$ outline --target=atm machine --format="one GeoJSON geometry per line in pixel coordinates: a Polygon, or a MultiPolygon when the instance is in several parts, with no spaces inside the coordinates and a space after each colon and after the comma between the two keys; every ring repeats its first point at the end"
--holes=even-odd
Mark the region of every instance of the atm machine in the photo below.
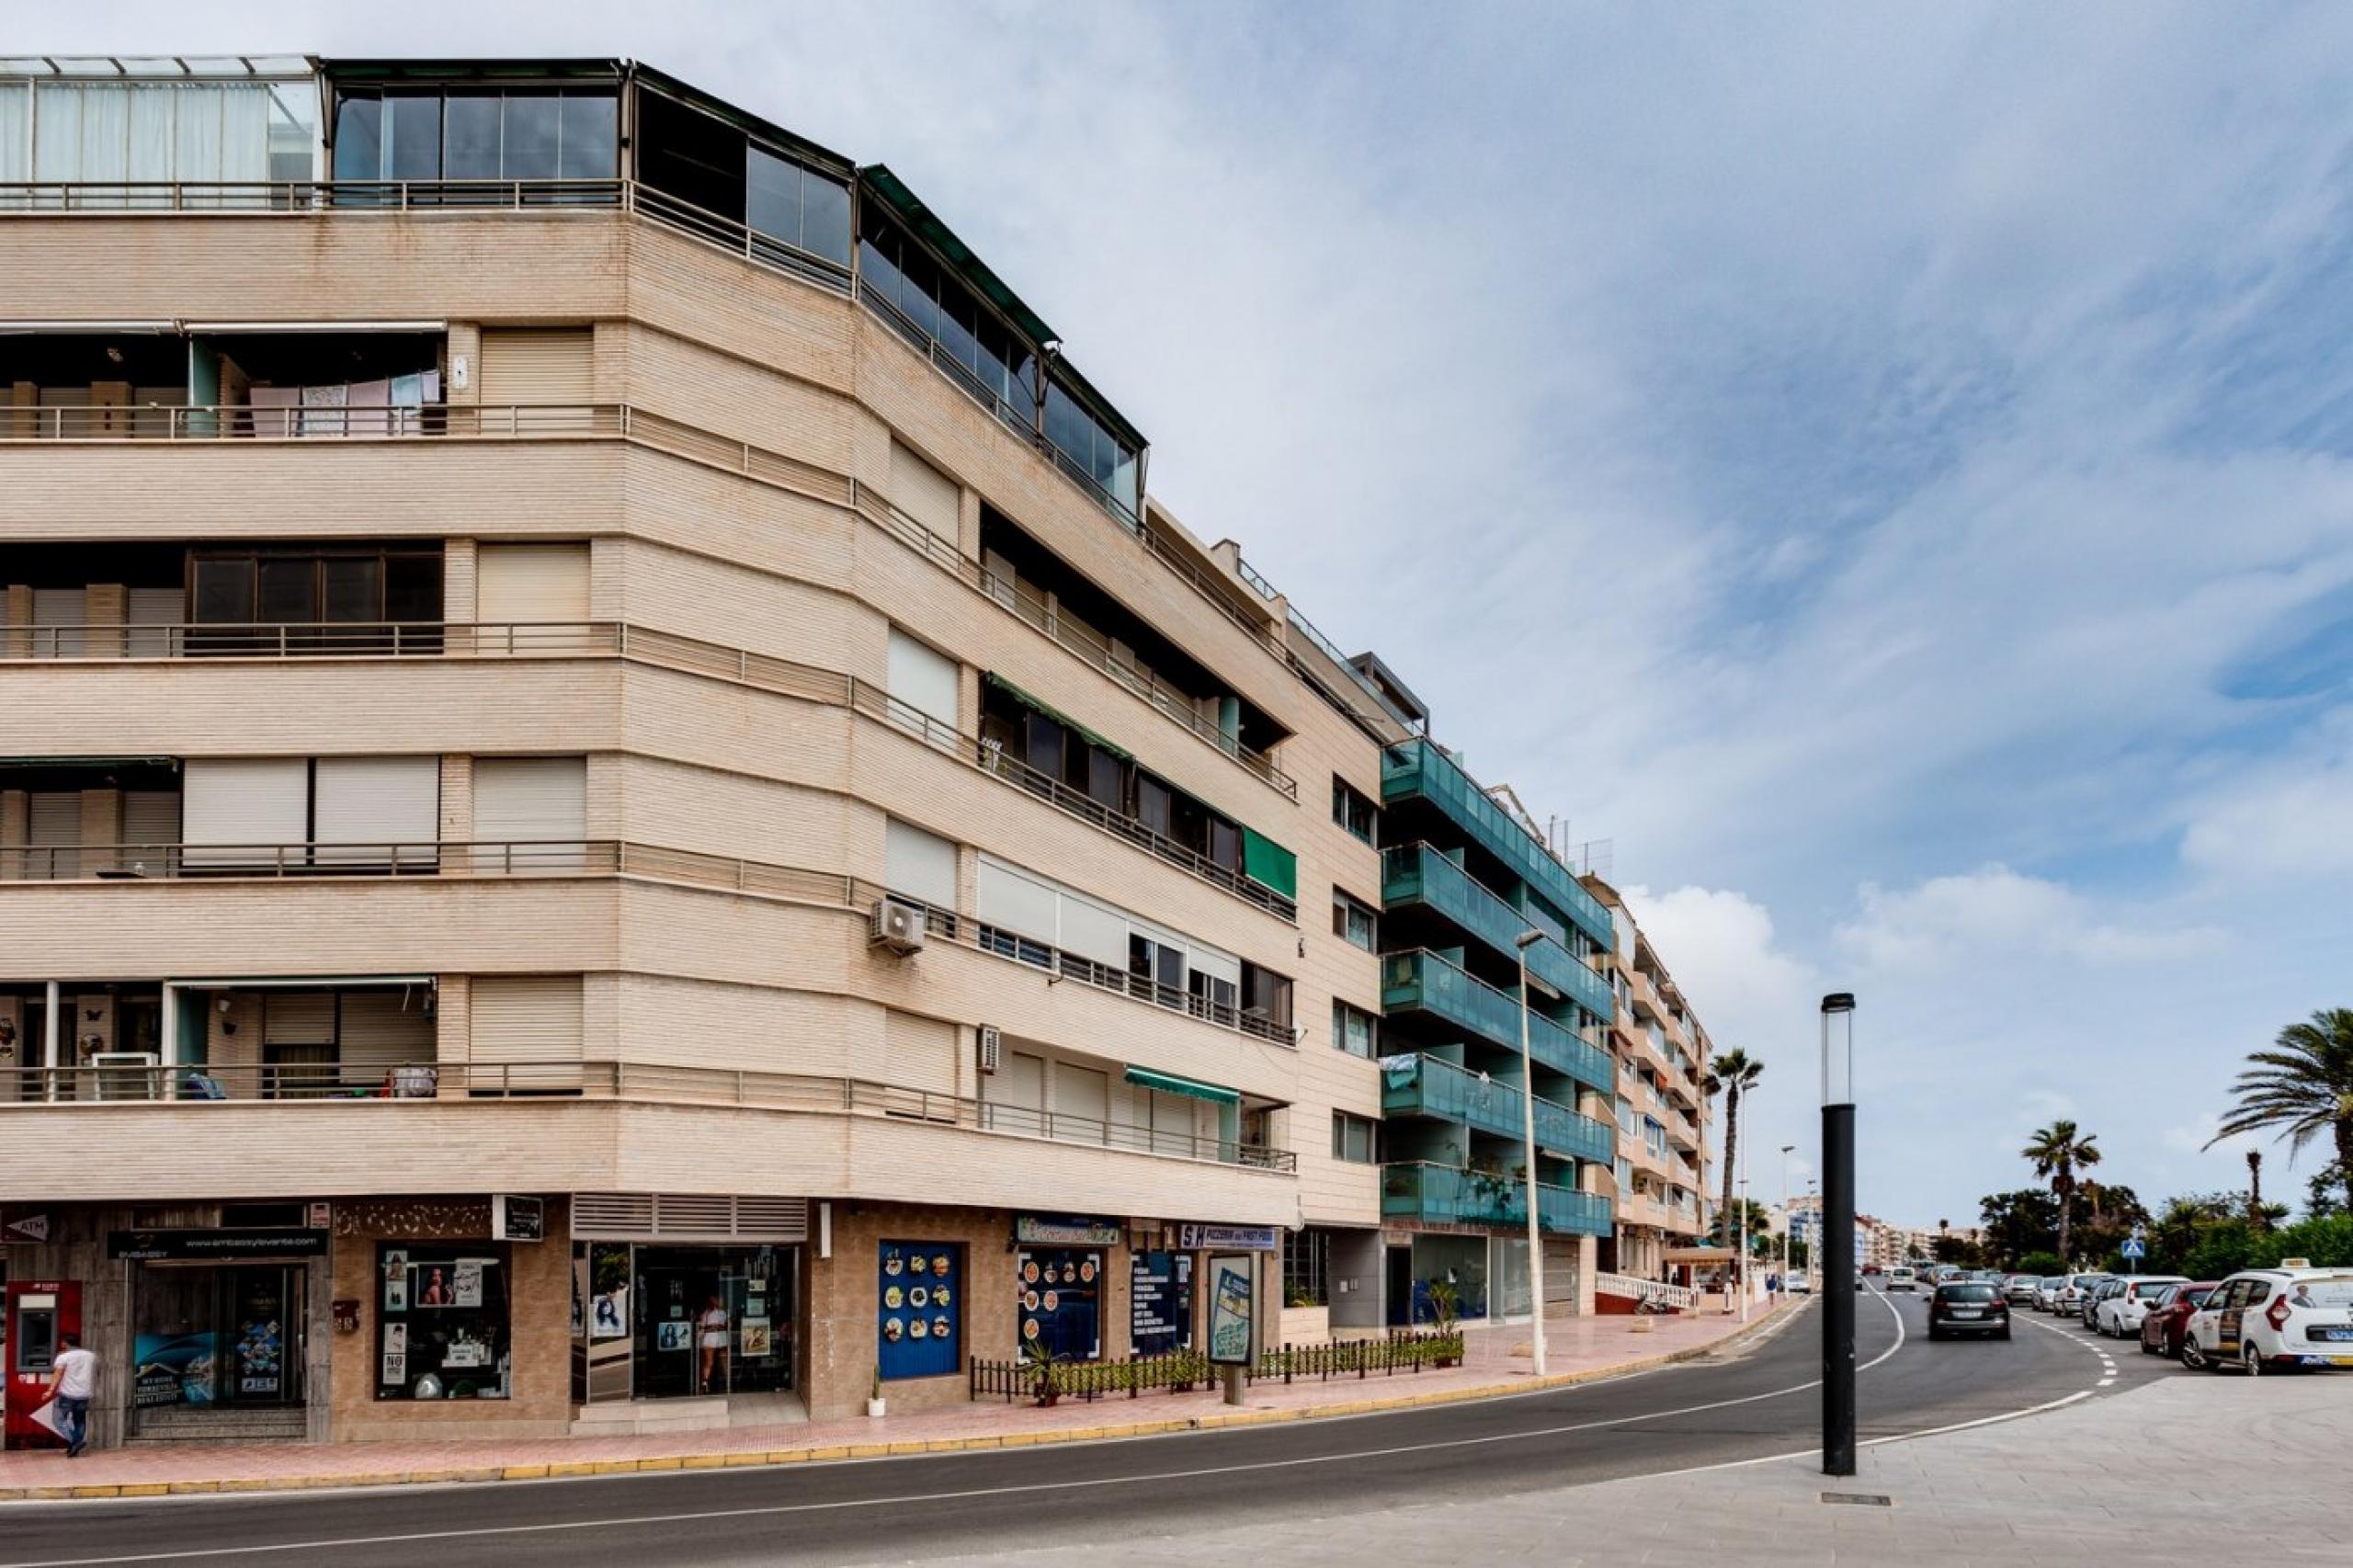
{"type": "Polygon", "coordinates": [[[47,1400],[47,1391],[63,1335],[81,1334],[81,1283],[71,1280],[10,1280],[5,1287],[5,1318],[0,1320],[0,1351],[5,1353],[5,1424],[0,1426],[0,1445],[9,1449],[63,1448],[63,1440],[32,1415],[47,1400]]]}

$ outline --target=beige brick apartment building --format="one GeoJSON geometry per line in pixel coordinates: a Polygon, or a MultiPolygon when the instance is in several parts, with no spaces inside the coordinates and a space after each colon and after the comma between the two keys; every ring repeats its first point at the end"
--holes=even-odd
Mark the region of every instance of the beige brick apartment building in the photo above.
{"type": "Polygon", "coordinates": [[[1608,914],[1461,775],[1377,658],[1344,658],[1224,543],[1209,548],[1146,494],[1146,440],[1063,355],[1056,333],[900,181],[632,63],[0,60],[0,1230],[12,1368],[74,1320],[110,1363],[100,1437],[547,1433],[850,1414],[878,1377],[895,1409],[965,1399],[973,1360],[1146,1354],[1200,1342],[1206,1256],[1253,1256],[1261,1341],[1412,1322],[1433,1235],[1449,1270],[1507,1280],[1529,1174],[1502,1153],[1524,1086],[1496,1041],[1498,910],[1545,933],[1538,1194],[1577,1302],[1612,1225],[1608,914]],[[1404,951],[1380,931],[1404,869],[1381,820],[1402,810],[1472,900],[1404,951]],[[1381,1164],[1404,1095],[1425,1132],[1455,1116],[1464,1136],[1381,1164]],[[1471,1110],[1425,1093],[1441,1072],[1482,1085],[1471,1110]],[[1404,1013],[1408,1055],[1375,1042],[1404,1013]]]}

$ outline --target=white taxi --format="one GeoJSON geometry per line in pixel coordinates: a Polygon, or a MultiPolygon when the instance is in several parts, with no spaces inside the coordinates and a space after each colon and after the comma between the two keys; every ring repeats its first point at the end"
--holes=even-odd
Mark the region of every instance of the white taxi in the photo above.
{"type": "Polygon", "coordinates": [[[2225,1278],[2189,1319],[2183,1334],[2183,1359],[2186,1366],[2204,1369],[2234,1364],[2252,1375],[2272,1367],[2353,1367],[2353,1267],[2314,1267],[2300,1257],[2285,1259],[2279,1267],[2244,1270],[2225,1278]]]}
{"type": "Polygon", "coordinates": [[[2120,1290],[2099,1300],[2094,1310],[2094,1330],[2100,1335],[2119,1338],[2138,1338],[2141,1323],[2155,1301],[2172,1286],[2191,1283],[2185,1276],[2137,1276],[2129,1278],[2120,1290]]]}

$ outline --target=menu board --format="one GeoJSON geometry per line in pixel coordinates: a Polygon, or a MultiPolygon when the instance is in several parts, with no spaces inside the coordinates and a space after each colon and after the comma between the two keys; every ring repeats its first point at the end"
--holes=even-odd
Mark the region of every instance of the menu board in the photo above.
{"type": "Polygon", "coordinates": [[[1102,1254],[1087,1248],[1028,1248],[1017,1254],[1017,1320],[1022,1356],[1027,1358],[1041,1345],[1058,1359],[1090,1360],[1100,1355],[1100,1312],[1102,1254]]]}
{"type": "Polygon", "coordinates": [[[955,1374],[962,1369],[961,1327],[964,1282],[961,1244],[917,1241],[884,1241],[879,1244],[877,1366],[882,1380],[892,1380],[955,1374]]]}
{"type": "Polygon", "coordinates": [[[1149,1250],[1131,1254],[1131,1354],[1140,1357],[1163,1355],[1189,1346],[1191,1341],[1193,1256],[1188,1253],[1149,1250]]]}

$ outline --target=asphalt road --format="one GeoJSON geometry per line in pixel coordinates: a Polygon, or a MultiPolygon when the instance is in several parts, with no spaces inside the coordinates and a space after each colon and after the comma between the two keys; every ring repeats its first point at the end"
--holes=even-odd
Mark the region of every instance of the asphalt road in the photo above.
{"type": "MultiPolygon", "coordinates": [[[[1229,1528],[1261,1513],[1296,1520],[1302,1508],[1335,1517],[1409,1501],[1460,1501],[1804,1452],[1819,1445],[1819,1312],[1809,1309],[1785,1327],[1699,1362],[1550,1392],[1336,1420],[1101,1443],[772,1469],[682,1471],[541,1483],[0,1507],[0,1568],[94,1568],[99,1564],[333,1563],[338,1568],[544,1564],[556,1567],[932,1562],[975,1551],[1017,1551],[1024,1543],[1165,1534],[1210,1517],[1229,1528]]],[[[2123,1392],[2154,1376],[2184,1375],[2120,1344],[2021,1312],[2010,1342],[1927,1342],[1923,1301],[1873,1292],[1858,1306],[1861,1437],[1866,1443],[2007,1416],[2061,1401],[2123,1392]]]]}

